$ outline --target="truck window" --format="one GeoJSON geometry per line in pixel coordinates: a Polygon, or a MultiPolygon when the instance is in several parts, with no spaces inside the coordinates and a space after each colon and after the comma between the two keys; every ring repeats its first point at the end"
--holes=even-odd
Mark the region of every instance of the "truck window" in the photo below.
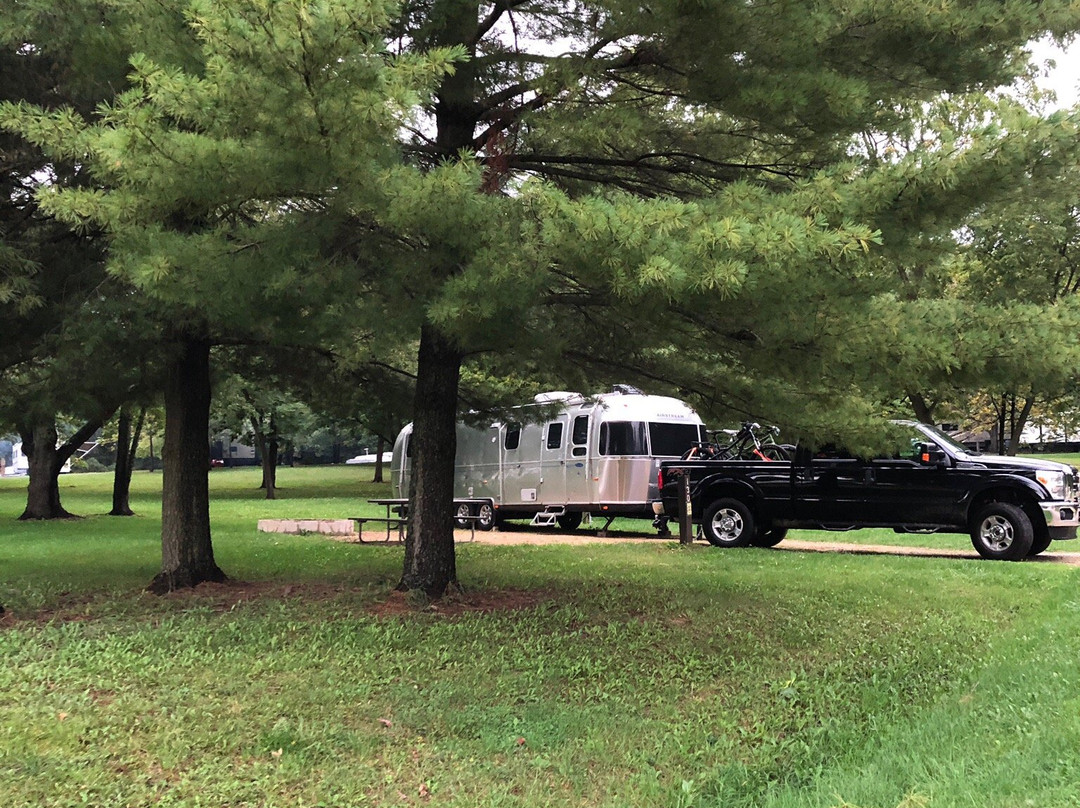
{"type": "Polygon", "coordinates": [[[572,452],[573,456],[585,456],[587,452],[589,417],[586,415],[580,415],[574,418],[571,440],[573,445],[572,452]]]}
{"type": "Polygon", "coordinates": [[[646,423],[642,422],[605,422],[601,424],[599,449],[600,455],[648,455],[646,423]]]}
{"type": "Polygon", "coordinates": [[[694,424],[672,423],[653,423],[648,424],[651,447],[651,455],[658,456],[681,457],[695,442],[703,439],[698,425],[694,424]]]}
{"type": "Polygon", "coordinates": [[[548,424],[548,432],[546,445],[548,449],[556,449],[560,448],[562,444],[563,428],[563,422],[552,422],[548,424]]]}
{"type": "Polygon", "coordinates": [[[508,451],[516,450],[520,444],[521,424],[507,424],[504,440],[504,449],[508,451]]]}

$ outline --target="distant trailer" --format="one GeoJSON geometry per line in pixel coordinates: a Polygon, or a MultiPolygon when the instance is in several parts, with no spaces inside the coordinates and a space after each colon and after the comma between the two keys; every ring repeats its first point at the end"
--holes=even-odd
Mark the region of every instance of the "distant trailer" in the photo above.
{"type": "MultiPolygon", "coordinates": [[[[520,407],[521,422],[508,421],[477,428],[458,423],[454,486],[455,516],[473,517],[477,528],[489,530],[504,519],[529,518],[533,525],[576,529],[586,513],[607,518],[606,528],[615,516],[655,519],[651,503],[658,499],[657,476],[661,460],[679,459],[697,441],[705,440],[704,424],[692,407],[675,398],[649,395],[620,384],[612,393],[589,396],[564,391],[538,395],[533,404],[520,407]],[[537,423],[528,410],[558,404],[557,415],[537,423]]],[[[398,433],[390,466],[395,497],[408,498],[412,457],[411,424],[398,433]]]]}

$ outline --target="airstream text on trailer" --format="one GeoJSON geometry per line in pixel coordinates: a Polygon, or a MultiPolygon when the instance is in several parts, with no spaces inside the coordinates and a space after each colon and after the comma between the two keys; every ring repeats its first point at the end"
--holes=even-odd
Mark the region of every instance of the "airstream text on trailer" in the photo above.
{"type": "MultiPolygon", "coordinates": [[[[589,397],[577,393],[555,392],[538,395],[532,407],[557,404],[556,414],[539,423],[528,416],[528,406],[521,408],[521,423],[509,421],[478,429],[458,423],[454,497],[456,516],[473,516],[479,529],[489,529],[506,518],[531,518],[534,525],[574,529],[587,513],[612,519],[619,516],[655,519],[651,504],[657,497],[657,474],[661,460],[678,458],[704,436],[704,424],[692,408],[676,398],[648,395],[629,387],[617,386],[613,392],[589,397]]],[[[407,498],[409,494],[412,425],[403,428],[395,441],[391,471],[395,497],[407,498]]]]}

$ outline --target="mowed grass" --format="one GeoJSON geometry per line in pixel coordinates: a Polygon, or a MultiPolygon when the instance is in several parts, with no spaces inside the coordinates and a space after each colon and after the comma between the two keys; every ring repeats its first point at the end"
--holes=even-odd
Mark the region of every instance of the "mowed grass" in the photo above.
{"type": "Polygon", "coordinates": [[[136,474],[132,518],[109,518],[108,475],[72,475],[61,479],[65,506],[87,518],[59,523],[19,523],[26,481],[0,480],[0,601],[9,609],[0,626],[0,806],[863,806],[1077,806],[1080,763],[1080,604],[1075,567],[1062,564],[1006,564],[970,560],[812,554],[753,549],[727,552],[666,542],[560,547],[459,545],[456,563],[465,592],[433,605],[391,595],[402,565],[401,546],[345,544],[317,536],[274,536],[255,532],[257,518],[354,516],[387,490],[366,483],[371,470],[341,469],[281,469],[281,500],[261,500],[254,471],[228,470],[211,473],[215,551],[220,565],[238,584],[160,598],[141,592],[160,565],[160,475],[136,474]]]}

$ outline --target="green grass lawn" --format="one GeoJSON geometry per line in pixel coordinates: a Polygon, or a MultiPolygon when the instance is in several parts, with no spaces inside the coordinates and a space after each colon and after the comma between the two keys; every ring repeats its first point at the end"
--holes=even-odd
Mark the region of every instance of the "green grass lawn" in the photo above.
{"type": "Polygon", "coordinates": [[[1080,571],[1067,565],[678,547],[675,542],[549,547],[459,545],[457,572],[467,591],[433,606],[391,596],[403,560],[400,546],[344,544],[323,537],[258,534],[257,518],[354,516],[387,490],[366,483],[370,469],[281,469],[281,500],[260,500],[255,471],[218,469],[211,474],[215,551],[221,567],[239,584],[159,598],[141,592],[160,567],[160,474],[137,473],[133,493],[134,518],[108,518],[110,477],[74,474],[61,479],[64,505],[87,518],[57,523],[19,523],[26,481],[0,480],[0,635],[0,803],[6,806],[753,806],[1076,806],[1080,765],[1080,571]]]}

